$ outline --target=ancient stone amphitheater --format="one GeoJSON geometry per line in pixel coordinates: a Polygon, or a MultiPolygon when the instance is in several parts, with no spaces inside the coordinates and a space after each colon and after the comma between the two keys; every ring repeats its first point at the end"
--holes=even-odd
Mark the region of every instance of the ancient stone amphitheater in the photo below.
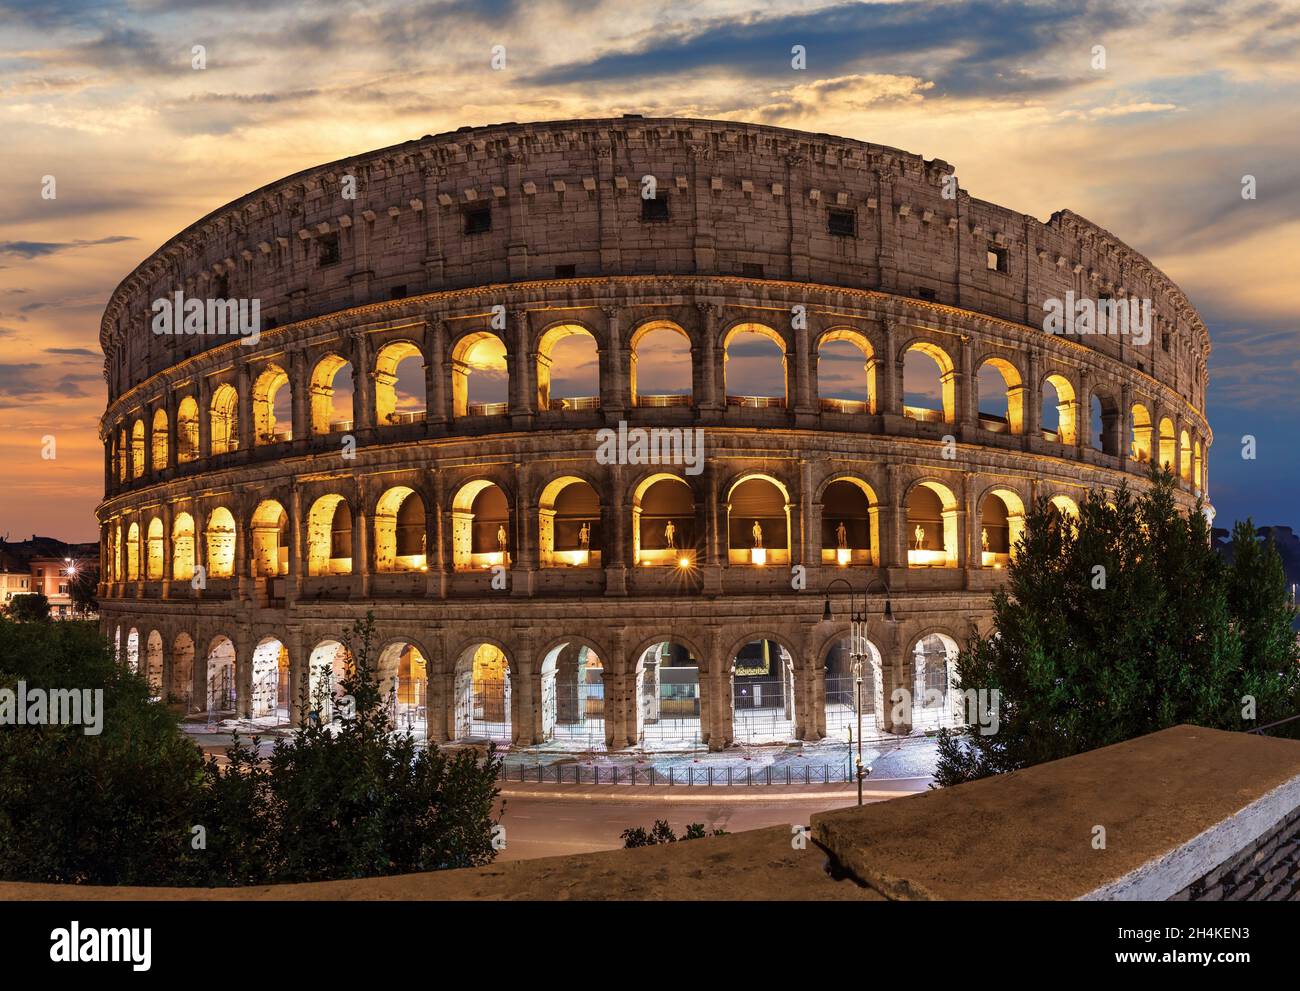
{"type": "Polygon", "coordinates": [[[1044,497],[1069,514],[1087,489],[1142,485],[1151,459],[1173,465],[1188,507],[1205,491],[1207,330],[1181,291],[1145,258],[1085,219],[1063,210],[1044,222],[968,196],[947,163],[845,138],[750,124],[632,117],[464,128],[316,167],[263,187],[197,221],[149,256],[113,293],[101,322],[110,400],[103,418],[102,625],[125,659],[191,712],[285,723],[306,705],[327,719],[345,660],[343,630],[373,611],[379,674],[396,718],[435,741],[492,739],[564,749],[677,748],[839,738],[856,722],[852,656],[864,656],[868,732],[912,733],[962,718],[949,678],[957,645],[989,624],[989,594],[1002,578],[1028,505],[1044,497]],[[1046,334],[1044,306],[1065,298],[1151,302],[1151,336],[1046,334]],[[258,301],[261,335],[158,334],[153,302],[185,298],[258,301]],[[770,395],[747,395],[728,372],[766,348],[776,370],[770,395]],[[703,442],[702,457],[645,458],[636,439],[703,442]],[[848,650],[850,610],[865,611],[867,647],[848,650]],[[580,396],[565,385],[585,362],[599,372],[580,396]],[[616,457],[601,452],[623,423],[616,457]]]}

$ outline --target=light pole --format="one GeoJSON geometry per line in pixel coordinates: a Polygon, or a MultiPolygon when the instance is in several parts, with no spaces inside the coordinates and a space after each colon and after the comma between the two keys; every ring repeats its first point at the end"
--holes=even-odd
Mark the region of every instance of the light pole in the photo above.
{"type": "Polygon", "coordinates": [[[884,617],[886,621],[892,621],[892,610],[890,602],[888,585],[881,579],[874,579],[863,592],[863,607],[861,611],[854,609],[854,603],[857,592],[847,579],[838,577],[831,580],[824,589],[823,622],[832,620],[830,590],[839,581],[848,587],[850,595],[850,658],[853,664],[855,680],[855,707],[857,719],[857,748],[856,771],[858,806],[863,805],[863,780],[870,772],[870,768],[865,766],[863,759],[862,695],[863,667],[868,658],[868,645],[866,611],[866,598],[875,583],[884,589],[886,595],[884,617]]]}

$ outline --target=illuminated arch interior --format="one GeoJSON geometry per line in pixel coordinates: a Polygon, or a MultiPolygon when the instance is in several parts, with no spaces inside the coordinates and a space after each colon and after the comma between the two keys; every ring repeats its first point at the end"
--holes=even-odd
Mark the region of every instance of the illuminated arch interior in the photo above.
{"type": "Polygon", "coordinates": [[[376,423],[381,426],[420,421],[424,419],[426,410],[426,392],[423,355],[419,347],[411,341],[395,341],[384,346],[376,355],[375,391],[376,423]]]}
{"type": "Polygon", "coordinates": [[[458,417],[473,415],[503,415],[508,412],[508,392],[509,378],[506,347],[500,338],[486,330],[465,335],[456,344],[452,352],[452,390],[453,416],[458,417]]]}
{"type": "Polygon", "coordinates": [[[731,662],[730,680],[734,740],[743,744],[785,742],[794,739],[796,699],[792,658],[788,650],[774,640],[758,639],[742,647],[731,662]]]}
{"type": "Polygon", "coordinates": [[[601,560],[601,509],[598,493],[587,481],[573,476],[564,476],[550,482],[541,495],[539,507],[539,538],[541,567],[599,567],[601,560]]]}
{"type": "Polygon", "coordinates": [[[873,413],[877,410],[876,375],[876,363],[872,346],[868,338],[860,332],[849,328],[836,328],[824,334],[818,342],[816,374],[818,394],[823,411],[854,413],[860,412],[873,413]]]}
{"type": "Polygon", "coordinates": [[[251,544],[253,576],[261,578],[287,575],[289,550],[288,531],[288,515],[280,503],[274,500],[265,500],[258,505],[253,515],[251,525],[251,544]]]}
{"type": "Polygon", "coordinates": [[[143,420],[137,419],[133,422],[131,436],[131,453],[132,477],[138,478],[143,476],[145,467],[145,430],[143,420]]]}
{"type": "Polygon", "coordinates": [[[178,581],[189,581],[193,578],[196,561],[195,529],[193,517],[187,512],[180,512],[174,517],[172,531],[172,579],[178,581]]]}
{"type": "Polygon", "coordinates": [[[636,734],[638,742],[642,747],[666,749],[700,746],[701,741],[701,694],[699,661],[687,646],[677,641],[666,640],[653,644],[642,651],[636,662],[636,734]]]}
{"type": "Polygon", "coordinates": [[[599,407],[599,354],[595,338],[586,328],[575,324],[564,324],[548,329],[538,342],[537,363],[538,410],[591,410],[599,407]]]}
{"type": "Polygon", "coordinates": [[[197,402],[192,396],[185,396],[178,405],[177,420],[177,463],[185,463],[193,461],[199,456],[199,414],[197,402]]]}
{"type": "Polygon", "coordinates": [[[239,445],[238,430],[238,396],[234,387],[228,384],[223,384],[216,389],[212,396],[209,412],[211,453],[215,456],[236,451],[239,445]]]}
{"type": "Polygon", "coordinates": [[[1025,511],[1022,499],[1012,489],[998,488],[986,494],[980,506],[980,521],[981,531],[979,537],[982,566],[997,569],[1005,568],[1014,557],[1016,545],[1023,535],[1025,518],[1025,511]]]}
{"type": "Polygon", "coordinates": [[[509,504],[504,492],[494,483],[484,478],[463,485],[453,499],[452,512],[453,565],[457,571],[488,569],[498,565],[509,567],[511,562],[512,537],[509,504]]]}
{"type": "Polygon", "coordinates": [[[727,504],[729,564],[751,564],[756,566],[789,564],[790,558],[790,517],[788,493],[780,482],[770,476],[754,474],[739,481],[730,490],[727,504]]]}
{"type": "Polygon", "coordinates": [[[1151,416],[1146,407],[1140,403],[1135,403],[1131,408],[1131,423],[1130,456],[1135,460],[1142,462],[1150,462],[1152,455],[1152,436],[1153,432],[1151,416]]]}
{"type": "Polygon", "coordinates": [[[147,543],[145,557],[145,572],[147,580],[161,580],[164,576],[164,527],[161,518],[153,517],[149,524],[147,532],[147,543]]]}
{"type": "Polygon", "coordinates": [[[511,676],[506,657],[497,646],[481,642],[463,651],[455,666],[454,685],[455,710],[454,717],[454,738],[458,740],[486,740],[509,741],[511,737],[511,676]]]}
{"type": "Polygon", "coordinates": [[[234,569],[236,534],[235,520],[231,512],[225,507],[217,507],[207,516],[205,533],[207,550],[207,578],[228,578],[234,575],[234,569]]]}
{"type": "Polygon", "coordinates": [[[375,570],[382,572],[427,570],[427,538],[425,508],[422,498],[411,487],[395,486],[385,491],[376,504],[375,515],[375,570]]]}
{"type": "Polygon", "coordinates": [[[634,490],[632,500],[633,558],[637,565],[692,568],[696,561],[696,511],[693,491],[683,479],[670,473],[657,473],[642,480],[634,490]]]}
{"type": "Polygon", "coordinates": [[[159,471],[168,467],[168,422],[166,410],[160,407],[155,411],[152,419],[151,436],[151,463],[154,471],[159,471]]]}
{"type": "Polygon", "coordinates": [[[288,374],[279,365],[271,364],[266,367],[254,382],[252,389],[252,396],[255,446],[292,440],[291,386],[288,374]]]}
{"type": "Polygon", "coordinates": [[[308,515],[307,549],[308,565],[307,572],[308,576],[343,575],[352,573],[352,515],[347,501],[339,494],[325,494],[314,501],[308,515]]]}
{"type": "Polygon", "coordinates": [[[938,482],[924,481],[912,487],[907,498],[907,525],[904,535],[908,549],[908,568],[954,568],[958,566],[959,552],[958,504],[951,490],[938,482]]]}
{"type": "Polygon", "coordinates": [[[129,527],[127,533],[127,581],[136,581],[140,576],[140,529],[138,523],[132,522],[129,527]]]}
{"type": "Polygon", "coordinates": [[[351,362],[339,354],[332,353],[324,356],[315,366],[312,372],[309,386],[311,431],[312,435],[323,435],[338,432],[346,432],[352,429],[354,420],[354,387],[351,362]]]}
{"type": "Polygon", "coordinates": [[[956,374],[951,358],[945,350],[932,342],[916,340],[904,351],[903,384],[903,412],[905,416],[924,422],[954,422],[956,417],[956,374]]]}
{"type": "Polygon", "coordinates": [[[1011,362],[999,357],[993,357],[985,360],[980,366],[977,376],[978,410],[980,426],[997,433],[1022,434],[1024,429],[1024,400],[1025,390],[1019,372],[1011,362]]]}
{"type": "Polygon", "coordinates": [[[1176,454],[1175,431],[1173,422],[1168,418],[1161,418],[1159,425],[1159,464],[1161,468],[1167,468],[1172,471],[1175,467],[1176,454]]]}
{"type": "Polygon", "coordinates": [[[1073,446],[1077,441],[1077,430],[1078,418],[1076,398],[1074,389],[1070,382],[1062,375],[1054,373],[1044,378],[1042,397],[1042,415],[1043,435],[1045,439],[1056,441],[1066,446],[1073,446]]]}
{"type": "Polygon", "coordinates": [[[559,643],[549,650],[543,659],[541,674],[543,700],[542,709],[542,735],[544,740],[576,745],[585,750],[603,749],[605,745],[603,662],[594,650],[580,642],[559,643]]]}
{"type": "Polygon", "coordinates": [[[855,478],[841,478],[830,483],[823,492],[821,509],[822,563],[844,567],[852,565],[877,565],[879,560],[879,508],[873,492],[865,482],[855,478]]]}
{"type": "Polygon", "coordinates": [[[758,323],[741,323],[729,329],[723,341],[724,361],[723,373],[724,389],[729,405],[760,407],[780,407],[788,404],[786,343],[780,334],[769,326],[758,323]]]}
{"type": "Polygon", "coordinates": [[[637,328],[629,341],[630,385],[633,405],[644,407],[690,406],[693,395],[691,340],[686,331],[677,324],[667,321],[652,321],[637,328]]]}

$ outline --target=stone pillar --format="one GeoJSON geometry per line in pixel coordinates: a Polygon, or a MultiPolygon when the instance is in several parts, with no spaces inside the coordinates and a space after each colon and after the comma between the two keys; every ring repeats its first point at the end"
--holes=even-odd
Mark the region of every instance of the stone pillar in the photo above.
{"type": "Polygon", "coordinates": [[[816,500],[812,476],[812,463],[806,459],[800,459],[799,466],[800,540],[799,557],[797,562],[814,571],[820,567],[821,557],[819,517],[821,512],[816,500]]]}
{"type": "Polygon", "coordinates": [[[538,394],[536,352],[532,350],[528,313],[526,309],[513,310],[513,341],[508,343],[510,364],[509,401],[510,419],[513,430],[531,430],[535,416],[538,394]]]}
{"type": "Polygon", "coordinates": [[[1079,388],[1076,400],[1076,458],[1082,460],[1084,450],[1091,448],[1092,432],[1091,405],[1092,379],[1088,369],[1083,367],[1080,372],[1079,388]]]}
{"type": "Polygon", "coordinates": [[[454,703],[452,687],[453,672],[447,670],[447,659],[440,635],[430,643],[430,649],[437,651],[437,656],[427,657],[426,722],[426,742],[432,745],[450,741],[454,730],[454,717],[448,718],[454,703]]]}
{"type": "Polygon", "coordinates": [[[353,507],[353,535],[352,560],[353,586],[362,598],[369,598],[372,567],[370,551],[368,488],[362,479],[357,479],[353,507]]]}
{"type": "Polygon", "coordinates": [[[232,639],[236,653],[235,665],[236,699],[236,713],[239,718],[247,719],[251,717],[251,702],[253,678],[252,661],[254,643],[251,629],[245,625],[236,628],[232,639]]]}
{"type": "Polygon", "coordinates": [[[511,671],[512,685],[511,723],[512,743],[516,746],[526,746],[542,742],[536,735],[535,725],[540,726],[539,699],[534,690],[534,670],[537,660],[533,654],[533,633],[531,629],[521,629],[516,642],[514,659],[517,671],[511,671]]]}
{"type": "Polygon", "coordinates": [[[144,439],[144,450],[143,455],[145,476],[152,477],[165,466],[155,465],[153,455],[153,420],[151,408],[147,404],[143,409],[144,439]]]}
{"type": "Polygon", "coordinates": [[[442,472],[432,468],[432,498],[426,506],[426,563],[428,568],[426,587],[426,595],[433,598],[446,598],[448,591],[448,569],[449,558],[446,552],[446,540],[444,507],[446,496],[442,472]]]}
{"type": "Polygon", "coordinates": [[[178,414],[178,408],[179,404],[174,390],[169,386],[164,399],[167,422],[167,447],[166,468],[174,470],[179,463],[178,450],[179,445],[178,414]]]}
{"type": "Polygon", "coordinates": [[[955,384],[956,390],[956,416],[958,425],[957,436],[964,439],[973,438],[978,427],[978,405],[977,384],[973,367],[973,345],[971,336],[961,335],[959,371],[955,384]]]}
{"type": "Polygon", "coordinates": [[[357,431],[373,428],[376,420],[375,397],[375,372],[370,339],[366,333],[358,331],[353,333],[353,369],[354,395],[353,428],[357,431]]]}
{"type": "MultiPolygon", "coordinates": [[[[170,599],[174,554],[172,533],[174,512],[172,503],[164,502],[161,507],[161,516],[163,528],[162,545],[162,554],[163,558],[161,572],[162,577],[160,594],[163,599],[170,599]]],[[[168,656],[170,655],[172,645],[167,644],[168,656]]]]}
{"type": "Polygon", "coordinates": [[[629,358],[623,343],[619,307],[610,305],[601,308],[605,318],[606,336],[604,346],[600,348],[601,367],[600,401],[606,423],[615,424],[625,416],[625,410],[631,406],[629,358]]]}
{"type": "Polygon", "coordinates": [[[531,501],[528,489],[529,482],[522,463],[516,462],[514,466],[514,497],[511,503],[512,532],[510,593],[515,596],[532,596],[539,562],[538,545],[538,505],[531,501]]]}
{"type": "Polygon", "coordinates": [[[880,412],[885,415],[902,416],[902,357],[898,352],[898,337],[897,322],[889,318],[885,323],[885,334],[884,353],[879,359],[879,368],[880,374],[877,386],[880,396],[880,412]]]}
{"type": "Polygon", "coordinates": [[[630,530],[631,505],[628,496],[625,469],[621,464],[610,465],[610,485],[608,495],[608,513],[603,514],[602,539],[604,543],[602,555],[606,580],[606,596],[622,596],[627,594],[628,569],[635,566],[630,552],[632,537],[630,530]]]}
{"type": "MultiPolygon", "coordinates": [[[[731,694],[730,659],[724,656],[725,650],[720,627],[713,626],[708,628],[707,650],[708,654],[708,680],[710,699],[710,728],[708,744],[710,750],[721,750],[731,745],[734,740],[733,715],[731,694]]],[[[700,678],[702,696],[704,692],[705,676],[702,670],[700,678]]],[[[704,701],[703,697],[701,704],[703,714],[704,701]]]]}
{"type": "Polygon", "coordinates": [[[959,544],[961,558],[957,565],[966,569],[968,578],[970,570],[983,567],[981,529],[978,501],[978,487],[976,474],[966,470],[962,475],[962,483],[960,496],[962,509],[959,531],[962,537],[959,544]]]}
{"type": "Polygon", "coordinates": [[[250,452],[254,445],[253,405],[252,400],[250,377],[247,361],[242,355],[236,358],[237,424],[238,449],[242,452],[250,452]]]}
{"type": "Polygon", "coordinates": [[[308,690],[308,660],[302,626],[298,624],[287,624],[284,629],[284,644],[289,656],[289,696],[288,703],[291,725],[298,726],[303,715],[302,705],[308,690]]]}
{"type": "Polygon", "coordinates": [[[310,409],[310,383],[308,375],[306,355],[302,350],[290,351],[288,373],[290,378],[291,398],[291,430],[295,443],[305,442],[311,436],[310,409]]]}
{"type": "Polygon", "coordinates": [[[880,519],[880,567],[892,569],[905,569],[907,565],[905,531],[907,520],[906,506],[903,500],[903,482],[898,466],[889,463],[886,467],[886,489],[882,496],[880,519]]]}
{"type": "Polygon", "coordinates": [[[306,530],[306,522],[303,516],[301,491],[295,482],[291,490],[290,504],[287,509],[290,541],[286,590],[286,605],[292,606],[301,596],[304,571],[303,543],[306,530]]]}
{"type": "Polygon", "coordinates": [[[446,424],[449,416],[447,378],[446,374],[448,337],[446,321],[435,321],[429,335],[431,339],[425,359],[426,399],[426,422],[435,427],[440,427],[446,424]]]}
{"type": "Polygon", "coordinates": [[[725,387],[723,365],[725,358],[718,340],[719,307],[711,303],[697,302],[696,306],[699,314],[699,327],[696,335],[699,340],[699,380],[702,390],[694,399],[698,412],[717,413],[725,407],[725,387]]]}
{"type": "Polygon", "coordinates": [[[912,697],[914,690],[914,667],[911,655],[904,656],[895,624],[884,624],[877,645],[881,652],[881,705],[876,713],[877,725],[881,732],[897,735],[908,735],[912,728],[912,697]],[[896,702],[894,693],[901,689],[904,693],[896,702]]]}
{"type": "Polygon", "coordinates": [[[210,458],[212,453],[211,444],[211,389],[209,379],[201,372],[198,376],[198,387],[196,396],[199,440],[198,458],[210,458]]]}
{"type": "Polygon", "coordinates": [[[1027,380],[1025,384],[1025,432],[1024,449],[1029,450],[1035,444],[1042,441],[1041,413],[1042,405],[1042,395],[1040,373],[1042,361],[1040,353],[1032,347],[1028,354],[1027,367],[1027,380]]]}

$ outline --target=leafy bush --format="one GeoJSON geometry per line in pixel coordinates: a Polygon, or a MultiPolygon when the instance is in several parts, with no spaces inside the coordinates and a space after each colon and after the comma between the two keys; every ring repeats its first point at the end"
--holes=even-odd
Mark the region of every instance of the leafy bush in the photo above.
{"type": "MultiPolygon", "coordinates": [[[[624,841],[624,848],[634,848],[678,842],[678,838],[666,820],[656,820],[649,831],[642,827],[629,827],[622,832],[621,837],[624,841]]],[[[709,835],[716,836],[728,835],[726,831],[722,829],[707,831],[702,823],[690,823],[681,840],[699,839],[709,835]]]]}

